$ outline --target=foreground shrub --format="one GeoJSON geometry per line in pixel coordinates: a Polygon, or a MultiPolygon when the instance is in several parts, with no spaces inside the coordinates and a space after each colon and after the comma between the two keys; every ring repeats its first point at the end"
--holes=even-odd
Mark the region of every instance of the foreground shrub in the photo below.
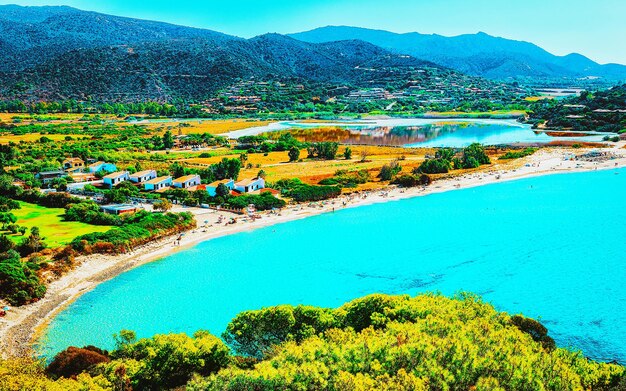
{"type": "Polygon", "coordinates": [[[221,340],[205,331],[197,331],[192,338],[184,334],[178,334],[158,335],[135,342],[132,336],[120,342],[115,350],[111,354],[113,361],[99,366],[94,373],[103,375],[112,382],[118,382],[122,371],[133,389],[148,390],[169,389],[183,385],[191,378],[193,374],[208,375],[226,367],[230,363],[229,349],[221,340]]]}
{"type": "Polygon", "coordinates": [[[401,187],[408,188],[419,186],[427,186],[432,182],[430,177],[426,174],[416,175],[412,175],[406,174],[395,178],[391,183],[397,185],[401,187]]]}
{"type": "Polygon", "coordinates": [[[49,374],[56,378],[62,377],[69,378],[73,378],[97,364],[111,361],[104,352],[94,347],[77,348],[72,346],[57,354],[53,360],[48,366],[46,370],[49,374]]]}
{"type": "MultiPolygon", "coordinates": [[[[463,295],[450,299],[438,295],[400,296],[372,295],[348,303],[332,312],[334,320],[317,325],[307,321],[297,328],[309,328],[310,336],[299,342],[289,331],[297,323],[290,320],[288,306],[268,308],[254,313],[252,319],[261,320],[264,329],[254,328],[256,333],[268,333],[267,337],[285,340],[252,369],[243,369],[232,366],[206,378],[195,378],[188,385],[188,390],[371,390],[590,390],[615,390],[624,375],[624,368],[617,365],[593,362],[576,353],[563,349],[547,349],[511,322],[511,318],[471,295],[463,295]]],[[[234,321],[229,327],[230,333],[252,335],[253,331],[244,329],[234,321]]]]}

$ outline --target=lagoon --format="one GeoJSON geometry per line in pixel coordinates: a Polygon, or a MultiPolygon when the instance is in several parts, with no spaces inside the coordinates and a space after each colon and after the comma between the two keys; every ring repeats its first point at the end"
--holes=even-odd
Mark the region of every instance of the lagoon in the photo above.
{"type": "Polygon", "coordinates": [[[347,301],[371,293],[410,294],[437,290],[448,296],[462,290],[476,292],[499,309],[541,319],[560,346],[571,346],[596,359],[626,361],[626,255],[623,250],[625,245],[626,209],[619,207],[620,197],[626,189],[626,169],[582,173],[551,175],[472,188],[344,210],[216,239],[130,271],[102,284],[85,294],[54,318],[39,342],[38,350],[48,357],[70,345],[81,346],[91,344],[106,348],[113,347],[112,334],[122,329],[133,329],[141,337],[170,332],[192,333],[199,328],[219,335],[238,311],[285,303],[336,307],[347,301]]]}
{"type": "MultiPolygon", "coordinates": [[[[448,119],[411,118],[407,119],[375,119],[322,122],[287,121],[273,123],[265,126],[248,128],[231,132],[225,135],[231,138],[270,133],[278,131],[295,130],[313,130],[317,128],[336,128],[348,130],[339,140],[334,139],[328,141],[340,141],[344,144],[381,145],[416,147],[446,147],[461,148],[477,142],[486,145],[534,144],[544,144],[556,141],[600,142],[607,133],[592,132],[582,133],[573,137],[570,133],[565,137],[555,137],[555,132],[551,135],[533,130],[530,125],[520,123],[514,120],[496,119],[466,119],[456,118],[448,119]]],[[[325,141],[314,137],[305,141],[325,141]]]]}

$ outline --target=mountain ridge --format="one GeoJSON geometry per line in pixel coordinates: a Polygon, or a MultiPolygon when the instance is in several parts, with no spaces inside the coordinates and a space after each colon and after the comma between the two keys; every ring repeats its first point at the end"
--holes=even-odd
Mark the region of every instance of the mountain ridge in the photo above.
{"type": "Polygon", "coordinates": [[[557,56],[530,42],[496,37],[483,32],[448,37],[436,34],[421,34],[416,32],[400,33],[349,26],[326,26],[303,32],[287,35],[300,40],[317,43],[343,39],[360,39],[399,53],[403,53],[469,74],[497,79],[533,77],[540,78],[553,78],[566,77],[570,78],[601,77],[610,80],[626,80],[626,66],[619,64],[600,64],[578,53],[573,53],[563,56],[557,56]]]}

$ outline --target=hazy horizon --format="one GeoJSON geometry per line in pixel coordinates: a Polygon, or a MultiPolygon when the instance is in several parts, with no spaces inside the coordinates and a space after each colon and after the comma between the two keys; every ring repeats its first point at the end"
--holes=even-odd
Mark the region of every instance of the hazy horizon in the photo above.
{"type": "Polygon", "coordinates": [[[626,37],[626,27],[620,19],[626,12],[626,3],[614,0],[601,0],[589,6],[581,0],[556,0],[550,3],[532,0],[519,4],[496,0],[478,0],[469,4],[460,0],[426,1],[418,0],[408,3],[397,0],[389,0],[383,4],[369,0],[360,1],[348,0],[305,0],[296,4],[283,0],[259,3],[251,0],[239,0],[236,7],[231,3],[208,1],[180,0],[174,4],[161,0],[152,1],[149,7],[136,0],[87,1],[83,0],[31,0],[23,1],[0,2],[1,5],[16,4],[25,6],[66,5],[84,10],[213,30],[241,37],[248,38],[266,33],[290,34],[327,26],[349,26],[403,33],[415,32],[451,36],[483,32],[493,36],[533,43],[554,54],[562,56],[572,53],[579,53],[601,63],[615,63],[626,64],[626,52],[623,48],[626,37]]]}

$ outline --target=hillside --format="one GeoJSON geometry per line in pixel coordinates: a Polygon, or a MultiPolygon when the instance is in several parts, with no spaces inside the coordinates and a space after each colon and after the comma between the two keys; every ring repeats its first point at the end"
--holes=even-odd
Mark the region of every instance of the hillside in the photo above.
{"type": "Polygon", "coordinates": [[[362,88],[377,88],[405,91],[410,87],[431,91],[432,96],[420,99],[453,102],[473,91],[485,91],[477,99],[507,102],[521,93],[517,88],[472,77],[411,56],[395,53],[363,40],[351,39],[320,43],[303,42],[280,34],[267,34],[246,40],[212,31],[83,11],[68,7],[36,7],[0,6],[0,99],[35,102],[72,99],[95,102],[127,102],[147,100],[168,101],[211,101],[211,110],[222,110],[220,91],[229,90],[234,110],[253,110],[248,101],[271,99],[273,108],[280,108],[341,96],[362,88]],[[249,90],[242,98],[237,92],[238,85],[249,85],[251,80],[254,88],[271,83],[285,84],[280,93],[272,98],[260,96],[249,90]],[[309,94],[301,93],[303,85],[309,94]]]}
{"type": "Polygon", "coordinates": [[[34,7],[0,6],[0,97],[7,99],[31,100],[35,99],[128,100],[155,99],[159,100],[184,99],[205,99],[239,79],[255,78],[273,80],[300,79],[333,85],[358,84],[372,79],[371,69],[437,67],[433,64],[393,53],[369,43],[355,40],[318,44],[307,43],[276,34],[268,34],[247,40],[211,31],[82,11],[67,7],[34,7]]]}
{"type": "Polygon", "coordinates": [[[620,133],[626,133],[626,84],[603,91],[592,92],[584,92],[577,96],[562,100],[545,100],[537,102],[531,106],[529,122],[550,129],[562,129],[580,131],[595,131],[620,133]]]}
{"type": "Polygon", "coordinates": [[[398,34],[386,31],[343,26],[330,26],[290,35],[291,37],[308,42],[318,43],[350,39],[359,39],[399,53],[403,53],[469,74],[494,79],[519,78],[531,78],[536,79],[600,77],[609,81],[626,81],[626,66],[615,64],[601,65],[579,54],[572,54],[565,56],[556,56],[531,43],[500,38],[481,33],[447,37],[435,34],[429,35],[417,33],[398,34]]]}

